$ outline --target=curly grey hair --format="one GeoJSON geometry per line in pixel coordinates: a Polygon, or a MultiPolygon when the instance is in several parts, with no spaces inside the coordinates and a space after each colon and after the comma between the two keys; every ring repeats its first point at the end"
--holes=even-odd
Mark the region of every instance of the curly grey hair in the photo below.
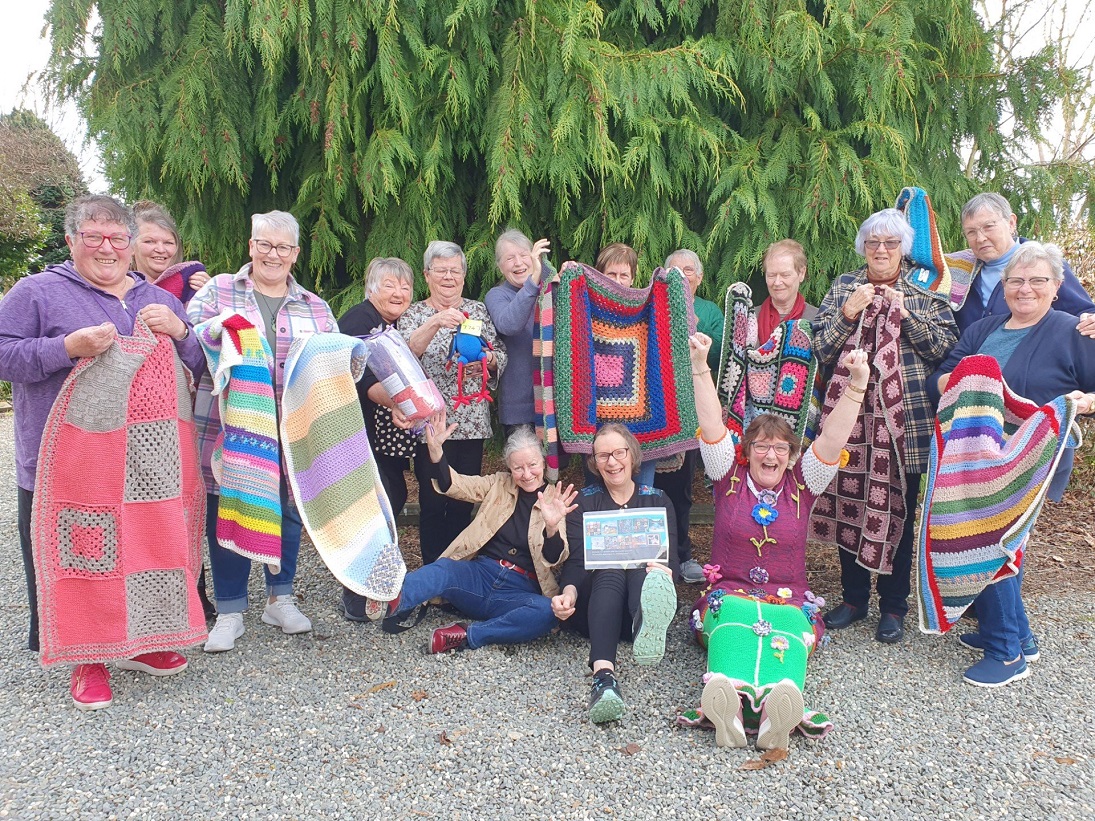
{"type": "Polygon", "coordinates": [[[131,238],[136,238],[138,231],[136,221],[131,210],[113,197],[105,195],[85,195],[70,202],[66,207],[64,226],[66,235],[71,238],[75,238],[85,223],[92,221],[118,223],[124,225],[131,238]]]}
{"type": "Polygon", "coordinates": [[[1007,199],[998,193],[992,192],[983,192],[972,197],[963,207],[960,214],[960,221],[964,222],[975,214],[981,211],[988,211],[995,214],[1001,218],[1007,220],[1013,215],[1013,211],[1007,199]]]}
{"type": "Polygon", "coordinates": [[[866,256],[864,242],[873,237],[892,237],[901,239],[901,252],[904,257],[911,253],[915,232],[902,212],[890,207],[877,212],[868,217],[861,225],[855,241],[855,250],[861,256],[866,256]]]}
{"type": "Polygon", "coordinates": [[[423,263],[424,269],[430,269],[432,262],[436,259],[441,258],[460,257],[462,270],[466,273],[467,267],[465,254],[460,246],[450,241],[434,240],[429,243],[423,255],[423,263]]]}

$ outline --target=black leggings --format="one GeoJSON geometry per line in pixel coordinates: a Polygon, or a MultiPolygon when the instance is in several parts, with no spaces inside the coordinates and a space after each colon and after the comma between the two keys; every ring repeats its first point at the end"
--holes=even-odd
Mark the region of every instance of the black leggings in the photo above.
{"type": "Polygon", "coordinates": [[[618,569],[598,569],[588,574],[579,591],[575,615],[585,614],[585,619],[576,622],[573,627],[590,638],[589,663],[591,667],[596,660],[607,660],[615,666],[619,640],[633,640],[633,625],[640,608],[642,587],[648,570],[643,567],[624,570],[618,569]]]}
{"type": "Polygon", "coordinates": [[[39,651],[39,619],[38,614],[36,577],[32,547],[31,530],[31,519],[33,500],[33,492],[19,487],[17,493],[18,530],[25,575],[29,608],[29,632],[27,648],[33,651],[39,651]]]}
{"type": "MultiPolygon", "coordinates": [[[[435,491],[432,484],[432,466],[427,445],[423,443],[418,445],[414,459],[414,470],[419,486],[420,515],[419,519],[420,543],[423,564],[428,564],[438,559],[452,541],[471,523],[473,504],[453,499],[435,491]]],[[[484,439],[450,440],[442,444],[448,465],[458,473],[471,476],[481,475],[484,439]]]]}

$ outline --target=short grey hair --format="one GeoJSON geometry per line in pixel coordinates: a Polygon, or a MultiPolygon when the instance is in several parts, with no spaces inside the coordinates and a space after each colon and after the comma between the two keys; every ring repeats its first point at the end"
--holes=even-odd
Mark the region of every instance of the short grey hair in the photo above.
{"type": "Polygon", "coordinates": [[[1006,280],[1015,268],[1032,266],[1040,262],[1044,262],[1049,266],[1053,279],[1057,281],[1064,281],[1064,262],[1062,250],[1055,244],[1045,244],[1035,241],[1028,241],[1020,244],[1004,268],[1003,277],[1006,280]]]}
{"type": "Polygon", "coordinates": [[[393,258],[376,257],[369,262],[365,275],[364,290],[364,295],[366,299],[370,298],[379,288],[383,280],[387,277],[393,277],[408,284],[413,292],[414,286],[414,274],[409,264],[399,258],[393,258]]]}
{"type": "Polygon", "coordinates": [[[175,221],[165,207],[155,202],[148,200],[142,200],[133,204],[132,209],[139,232],[141,223],[147,223],[158,227],[172,234],[176,243],[176,252],[170,261],[172,265],[182,261],[183,251],[181,240],[175,221]]]}
{"type": "Polygon", "coordinates": [[[135,218],[131,210],[115,198],[107,195],[93,195],[83,196],[71,201],[66,207],[64,225],[66,235],[71,238],[75,238],[85,223],[90,221],[118,223],[124,225],[131,238],[136,238],[138,232],[135,218]]]}
{"type": "Polygon", "coordinates": [[[540,456],[542,464],[544,460],[540,442],[532,426],[522,425],[516,428],[506,441],[502,455],[508,468],[510,457],[523,450],[530,449],[536,451],[540,456]]]}
{"type": "Polygon", "coordinates": [[[467,269],[466,257],[461,247],[451,241],[434,240],[429,243],[423,255],[423,267],[428,270],[435,259],[441,258],[460,257],[462,268],[465,274],[467,269]]]}
{"type": "Polygon", "coordinates": [[[682,248],[674,251],[667,256],[663,267],[668,268],[672,267],[670,263],[674,258],[681,257],[687,259],[695,267],[696,273],[702,277],[703,271],[703,265],[697,253],[689,249],[682,248]]]}
{"type": "Polygon", "coordinates": [[[252,227],[251,238],[255,239],[258,233],[266,231],[288,233],[292,238],[293,245],[299,245],[300,237],[299,223],[291,213],[275,210],[267,213],[257,213],[252,216],[252,227]]]}
{"type": "Polygon", "coordinates": [[[963,223],[975,214],[982,211],[988,211],[1007,221],[1014,213],[1007,199],[998,193],[992,192],[984,192],[976,195],[967,202],[961,210],[960,219],[963,223]]]}
{"type": "Polygon", "coordinates": [[[873,236],[895,237],[900,239],[902,255],[907,257],[911,252],[915,232],[903,213],[897,209],[889,208],[877,212],[868,217],[860,227],[855,242],[855,249],[858,255],[866,257],[864,242],[873,236]]]}
{"type": "Polygon", "coordinates": [[[500,265],[503,245],[508,243],[520,248],[527,253],[531,253],[533,245],[529,237],[519,230],[511,228],[502,233],[496,241],[495,250],[495,259],[496,265],[500,265]]]}

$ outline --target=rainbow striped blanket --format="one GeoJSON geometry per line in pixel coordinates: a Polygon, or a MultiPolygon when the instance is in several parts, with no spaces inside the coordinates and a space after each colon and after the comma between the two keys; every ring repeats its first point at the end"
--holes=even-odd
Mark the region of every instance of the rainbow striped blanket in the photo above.
{"type": "Polygon", "coordinates": [[[568,452],[590,453],[597,428],[608,421],[623,423],[638,439],[645,459],[657,459],[697,447],[697,419],[687,338],[696,330],[690,290],[680,271],[657,268],[650,286],[644,289],[624,288],[591,267],[575,262],[566,262],[557,277],[545,278],[536,309],[534,355],[538,372],[534,380],[538,429],[545,443],[549,479],[558,473],[559,447],[568,452]]]}
{"type": "Polygon", "coordinates": [[[954,371],[940,402],[930,454],[927,491],[919,533],[917,580],[921,632],[946,633],[987,585],[1019,573],[1027,540],[1044,502],[1048,487],[1067,441],[1076,413],[1074,401],[1062,396],[1041,407],[1012,393],[1002,378],[998,362],[987,355],[964,357],[954,371]]]}
{"type": "Polygon", "coordinates": [[[399,594],[406,570],[398,544],[395,520],[372,453],[355,384],[363,373],[369,349],[360,339],[336,333],[304,335],[295,339],[286,358],[281,411],[281,432],[288,477],[301,519],[323,561],[341,583],[359,595],[380,601],[390,601],[399,594]]]}

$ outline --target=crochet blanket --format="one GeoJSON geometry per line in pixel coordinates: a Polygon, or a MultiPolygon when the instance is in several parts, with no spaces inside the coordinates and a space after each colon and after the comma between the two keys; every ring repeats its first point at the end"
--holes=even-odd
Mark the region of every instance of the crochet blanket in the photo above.
{"type": "Polygon", "coordinates": [[[282,402],[281,429],[288,479],[303,523],[323,561],[341,583],[358,594],[378,601],[390,601],[400,592],[406,568],[398,546],[395,521],[367,435],[355,383],[363,373],[369,350],[362,340],[336,333],[304,335],[295,339],[286,358],[282,402]]]}
{"type": "Polygon", "coordinates": [[[920,606],[920,629],[927,633],[946,633],[986,586],[1018,573],[1028,536],[1040,512],[1054,472],[1064,450],[1076,411],[1074,402],[1062,396],[1041,407],[1012,393],[1002,378],[998,362],[990,356],[978,355],[963,358],[954,371],[940,401],[930,455],[925,513],[920,522],[916,588],[920,606]]]}
{"type": "Polygon", "coordinates": [[[690,365],[688,337],[696,330],[690,290],[680,271],[658,268],[648,289],[632,289],[621,286],[589,266],[569,261],[563,265],[558,276],[542,283],[536,320],[539,344],[534,350],[538,358],[538,428],[544,431],[550,470],[558,471],[558,445],[568,452],[590,453],[597,428],[607,422],[621,422],[637,437],[645,459],[656,459],[697,447],[695,432],[698,425],[690,365]],[[544,362],[551,351],[551,363],[544,362]]]}
{"type": "Polygon", "coordinates": [[[778,325],[770,338],[758,346],[756,312],[752,302],[752,291],[745,283],[733,283],[727,291],[725,307],[725,326],[731,331],[724,333],[717,389],[727,414],[726,427],[739,436],[757,415],[772,414],[787,420],[803,445],[815,439],[821,408],[821,387],[818,381],[818,360],[812,354],[812,329],[809,320],[789,320],[778,325]]]}
{"type": "MultiPolygon", "coordinates": [[[[899,343],[901,316],[898,305],[889,303],[881,295],[881,288],[876,288],[875,300],[862,312],[860,324],[845,343],[841,356],[856,348],[865,350],[875,372],[868,384],[859,424],[855,425],[846,447],[850,457],[847,464],[839,470],[836,479],[818,499],[812,513],[810,527],[812,538],[834,544],[857,555],[857,563],[870,570],[885,574],[891,573],[893,556],[900,539],[905,520],[904,423],[903,398],[899,343]]],[[[821,426],[849,385],[850,374],[842,363],[836,369],[826,391],[821,426]]]]}
{"type": "Polygon", "coordinates": [[[42,665],[91,663],[130,658],[141,653],[176,649],[202,641],[207,633],[195,582],[201,564],[205,502],[192,408],[193,381],[168,337],[155,334],[138,318],[131,337],[117,337],[107,351],[97,357],[80,359],[64,383],[46,422],[39,456],[32,515],[32,541],[39,596],[42,665]]]}
{"type": "Polygon", "coordinates": [[[213,383],[212,394],[218,397],[222,431],[218,434],[211,465],[220,493],[216,534],[221,546],[248,558],[268,564],[272,573],[280,573],[282,512],[280,492],[281,470],[275,394],[271,371],[273,356],[265,338],[244,316],[228,311],[196,326],[195,331],[204,351],[213,383]]]}

